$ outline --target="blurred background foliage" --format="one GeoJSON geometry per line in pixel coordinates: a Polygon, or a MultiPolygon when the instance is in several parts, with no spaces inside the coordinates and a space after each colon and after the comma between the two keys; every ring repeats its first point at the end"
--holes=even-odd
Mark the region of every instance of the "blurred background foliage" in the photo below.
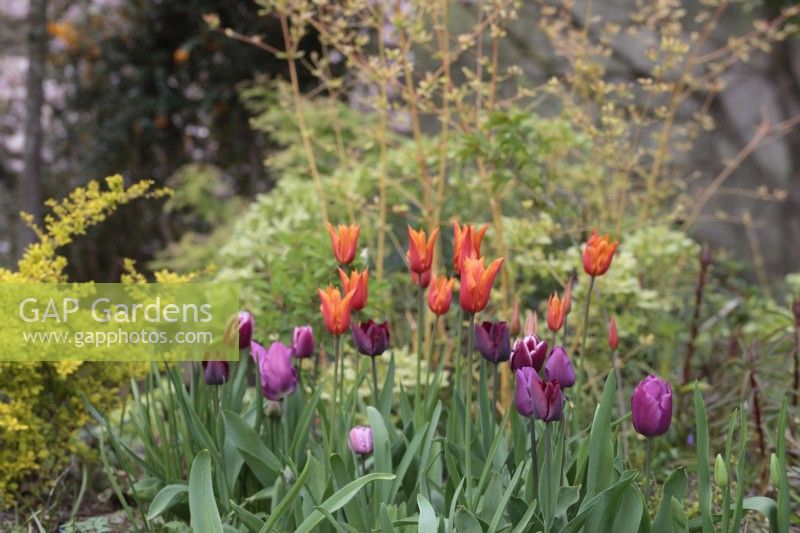
{"type": "MultiPolygon", "coordinates": [[[[748,153],[740,152],[761,131],[759,117],[732,115],[731,109],[750,108],[726,97],[737,94],[737,67],[785,83],[776,100],[788,102],[797,83],[797,7],[794,3],[660,2],[631,4],[623,13],[601,2],[589,24],[584,2],[400,2],[401,9],[380,9],[382,3],[154,1],[115,2],[51,0],[49,9],[43,197],[61,197],[90,178],[120,172],[128,184],[145,177],[174,190],[171,196],[125,207],[63,249],[63,274],[73,280],[117,281],[131,258],[150,270],[211,271],[210,277],[244,282],[243,306],[255,312],[258,339],[288,338],[294,325],[310,322],[321,331],[316,288],[334,283],[325,220],[362,224],[357,268],[371,268],[368,316],[390,320],[394,328],[413,327],[414,292],[404,265],[407,226],[441,226],[436,272],[451,273],[452,220],[490,225],[483,251],[489,257],[508,257],[489,315],[509,320],[513,301],[544,316],[546,298],[580,270],[580,245],[592,229],[609,232],[622,243],[613,268],[597,287],[595,313],[618,320],[626,386],[647,370],[671,377],[681,390],[681,368],[690,344],[695,353],[690,378],[703,380],[713,422],[740,402],[760,402],[764,417],[752,424],[773,427],[782,393],[792,386],[786,369],[795,326],[789,305],[800,290],[796,247],[773,244],[791,233],[797,217],[796,157],[769,182],[746,158],[780,160],[771,151],[778,145],[797,151],[796,117],[767,108],[763,135],[748,153]],[[703,292],[697,335],[691,332],[702,240],[711,242],[713,259],[703,292]],[[712,187],[730,169],[731,190],[712,187]]],[[[9,379],[2,387],[0,425],[28,451],[48,435],[20,425],[27,399],[9,379]]],[[[20,171],[18,150],[4,143],[0,176],[4,264],[11,265],[16,253],[8,243],[17,209],[7,194],[20,171]]],[[[46,478],[65,464],[35,455],[0,467],[7,491],[19,490],[21,480],[46,478]]],[[[589,334],[590,394],[597,394],[609,365],[601,320],[589,334]]],[[[666,467],[687,458],[688,426],[677,423],[658,465],[666,467]]],[[[14,51],[23,56],[22,14],[9,11],[0,20],[12,46],[4,58],[4,72],[14,51]]],[[[94,380],[63,380],[58,370],[47,365],[29,374],[64,387],[98,388],[94,380]]],[[[11,90],[3,94],[3,131],[18,132],[22,118],[11,90]]],[[[766,472],[772,442],[761,447],[755,426],[752,468],[766,472]]],[[[573,309],[580,309],[587,290],[585,277],[577,276],[573,309]]],[[[56,427],[72,436],[88,419],[82,415],[56,427]]],[[[120,386],[125,382],[118,368],[107,380],[120,386]]],[[[575,312],[569,327],[582,327],[575,312]]]]}

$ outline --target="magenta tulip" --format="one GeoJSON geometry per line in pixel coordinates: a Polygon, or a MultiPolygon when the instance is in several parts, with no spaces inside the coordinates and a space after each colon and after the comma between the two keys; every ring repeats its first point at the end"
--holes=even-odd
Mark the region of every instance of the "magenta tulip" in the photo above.
{"type": "Polygon", "coordinates": [[[515,407],[520,414],[525,417],[529,417],[533,415],[534,410],[531,392],[532,384],[537,381],[542,381],[535,369],[531,367],[523,367],[515,371],[515,407]]]}
{"type": "Polygon", "coordinates": [[[534,416],[539,419],[545,422],[550,422],[560,420],[562,416],[563,408],[563,396],[559,382],[555,379],[547,381],[538,380],[531,383],[531,396],[533,407],[534,416]]]}
{"type": "Polygon", "coordinates": [[[204,379],[207,385],[222,385],[228,380],[229,372],[229,363],[226,361],[204,361],[202,364],[204,371],[204,379]]]}
{"type": "Polygon", "coordinates": [[[476,347],[485,359],[496,364],[500,363],[509,359],[511,349],[508,324],[505,322],[491,322],[485,321],[480,324],[476,324],[474,328],[475,342],[476,347]]]}
{"type": "Polygon", "coordinates": [[[359,455],[367,455],[373,452],[373,440],[372,431],[369,426],[354,426],[349,433],[349,446],[353,452],[359,455]]]}
{"type": "Polygon", "coordinates": [[[247,311],[240,311],[238,316],[239,328],[239,350],[249,347],[251,343],[254,325],[254,320],[252,314],[247,311]]]}
{"type": "Polygon", "coordinates": [[[274,401],[279,401],[294,392],[297,386],[297,373],[291,362],[291,348],[277,341],[272,343],[268,349],[255,342],[251,342],[251,350],[257,363],[260,375],[262,391],[265,397],[274,401]]]}
{"type": "Polygon", "coordinates": [[[515,341],[510,358],[510,363],[511,369],[515,371],[524,367],[531,367],[537,370],[540,370],[545,360],[548,348],[548,343],[535,335],[530,335],[515,341]]]}
{"type": "Polygon", "coordinates": [[[568,356],[565,349],[561,346],[554,347],[545,364],[545,377],[549,380],[557,380],[562,389],[571,387],[575,384],[576,376],[574,369],[568,356]]]}
{"type": "Polygon", "coordinates": [[[390,338],[388,322],[376,323],[371,319],[366,322],[351,325],[352,336],[356,347],[361,354],[371,356],[381,355],[388,347],[390,338]]]}
{"type": "Polygon", "coordinates": [[[309,325],[294,327],[293,333],[292,352],[292,356],[296,358],[306,358],[310,357],[314,354],[315,346],[315,341],[312,327],[309,325]]]}
{"type": "Polygon", "coordinates": [[[633,426],[637,432],[647,437],[655,437],[663,434],[669,429],[672,416],[672,392],[669,383],[653,375],[647,375],[636,387],[631,398],[631,410],[633,426]]]}

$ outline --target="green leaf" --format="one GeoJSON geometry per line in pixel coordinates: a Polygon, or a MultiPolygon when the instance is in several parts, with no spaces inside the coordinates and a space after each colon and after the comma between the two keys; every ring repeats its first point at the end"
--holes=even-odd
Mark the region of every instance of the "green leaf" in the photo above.
{"type": "Polygon", "coordinates": [[[243,507],[231,501],[230,504],[236,515],[243,524],[251,531],[260,531],[266,522],[257,516],[243,507]]]}
{"type": "Polygon", "coordinates": [[[316,407],[319,401],[321,394],[324,389],[324,385],[319,385],[316,391],[311,397],[305,406],[298,422],[296,426],[293,430],[294,434],[290,445],[291,455],[295,460],[299,462],[302,455],[306,450],[306,446],[309,435],[309,430],[311,422],[316,412],[316,407]]]}
{"type": "Polygon", "coordinates": [[[576,533],[586,526],[584,531],[611,531],[607,529],[622,496],[627,487],[631,485],[633,480],[637,476],[637,471],[627,471],[618,481],[591,499],[585,499],[577,515],[561,529],[561,533],[576,533]]]}
{"type": "Polygon", "coordinates": [[[253,428],[249,426],[245,420],[237,414],[230,411],[223,411],[227,438],[230,438],[257,479],[265,486],[271,485],[275,477],[282,475],[282,464],[278,459],[264,444],[253,428]]]}
{"type": "MultiPolygon", "coordinates": [[[[390,440],[388,430],[383,417],[378,410],[371,406],[367,406],[367,413],[373,437],[373,458],[374,472],[392,473],[393,469],[390,440]]],[[[380,501],[389,501],[389,496],[391,489],[391,483],[376,483],[377,492],[380,496],[380,501]]]]}
{"type": "Polygon", "coordinates": [[[149,521],[157,517],[183,499],[188,491],[187,485],[183,484],[172,484],[164,487],[155,495],[149,507],[146,519],[149,521]]]}
{"type": "Polygon", "coordinates": [[[210,454],[208,450],[202,450],[196,457],[192,465],[189,478],[189,504],[192,529],[196,533],[221,533],[223,529],[213,491],[210,454]]]}
{"type": "Polygon", "coordinates": [[[417,500],[419,508],[418,533],[437,533],[439,521],[431,504],[422,494],[417,494],[417,500]]]}
{"type": "Polygon", "coordinates": [[[789,533],[788,524],[785,529],[781,529],[778,505],[775,501],[770,498],[761,496],[744,498],[743,503],[743,509],[756,511],[768,518],[770,526],[770,533],[789,533]]]}
{"type": "Polygon", "coordinates": [[[777,530],[781,532],[789,532],[791,510],[789,501],[788,468],[786,453],[786,438],[785,438],[787,418],[787,402],[785,396],[781,408],[779,419],[776,451],[777,451],[778,466],[779,472],[777,511],[777,530]]]}
{"type": "Polygon", "coordinates": [[[671,472],[664,482],[662,492],[662,496],[653,526],[653,531],[659,532],[663,531],[668,532],[673,530],[672,505],[673,497],[681,506],[685,497],[688,484],[688,478],[685,470],[681,468],[671,472]]]}
{"type": "Polygon", "coordinates": [[[612,483],[613,465],[614,460],[613,453],[613,442],[611,434],[611,415],[616,389],[616,383],[613,371],[608,376],[604,387],[601,401],[595,413],[589,438],[588,463],[588,470],[586,484],[586,494],[583,501],[585,503],[608,487],[612,483]]]}
{"type": "MultiPolygon", "coordinates": [[[[261,531],[270,531],[280,518],[287,512],[294,501],[297,497],[301,489],[304,487],[310,471],[310,461],[307,460],[305,467],[289,490],[277,506],[269,517],[261,531]]],[[[310,451],[306,453],[310,457],[310,451]]]]}
{"type": "Polygon", "coordinates": [[[295,533],[308,533],[315,530],[315,528],[325,517],[325,512],[332,513],[344,506],[349,501],[366,485],[374,481],[388,481],[393,480],[395,476],[391,474],[381,473],[372,473],[355,480],[347,484],[327,499],[316,509],[296,528],[295,533]]]}
{"type": "Polygon", "coordinates": [[[711,509],[711,487],[709,461],[709,440],[706,410],[702,395],[696,381],[694,387],[694,404],[696,424],[696,439],[698,482],[698,493],[701,516],[701,522],[703,533],[714,533],[711,509]]]}
{"type": "Polygon", "coordinates": [[[501,499],[494,513],[489,526],[488,533],[495,533],[505,512],[511,497],[516,490],[519,480],[525,468],[525,463],[521,462],[518,466],[501,499]]]}

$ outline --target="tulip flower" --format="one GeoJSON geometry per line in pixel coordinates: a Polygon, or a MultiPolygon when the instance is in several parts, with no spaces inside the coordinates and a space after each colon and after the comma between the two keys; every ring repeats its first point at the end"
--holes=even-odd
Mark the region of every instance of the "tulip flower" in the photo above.
{"type": "Polygon", "coordinates": [[[484,264],[484,258],[477,259],[466,257],[462,266],[461,276],[460,299],[460,305],[465,312],[474,314],[484,309],[488,303],[491,289],[498,272],[502,265],[504,258],[499,258],[493,261],[487,268],[484,264]]]}
{"type": "Polygon", "coordinates": [[[593,277],[601,276],[607,271],[610,266],[613,256],[618,246],[618,241],[611,242],[608,235],[600,237],[594,230],[584,249],[582,259],[585,272],[593,277]]]}
{"type": "Polygon", "coordinates": [[[428,293],[428,305],[432,312],[438,315],[444,315],[449,311],[452,300],[452,293],[455,282],[455,278],[448,278],[444,276],[433,276],[431,284],[428,293]]]}
{"type": "Polygon", "coordinates": [[[611,316],[608,326],[608,345],[611,350],[617,350],[619,343],[618,333],[615,318],[611,316]]]}
{"type": "Polygon", "coordinates": [[[426,234],[424,230],[415,231],[408,225],[408,250],[406,254],[411,272],[421,274],[427,271],[431,270],[433,259],[435,242],[439,232],[438,228],[434,229],[429,238],[426,239],[426,234]]]}
{"type": "Polygon", "coordinates": [[[411,278],[414,285],[423,289],[428,288],[431,282],[432,276],[432,270],[428,270],[420,274],[414,272],[410,272],[411,278]]]}
{"type": "Polygon", "coordinates": [[[546,320],[549,329],[554,333],[560,330],[563,325],[565,316],[565,308],[562,301],[557,294],[553,293],[548,300],[548,304],[546,320]]]}
{"type": "Polygon", "coordinates": [[[531,367],[523,367],[515,371],[515,407],[519,414],[525,417],[531,417],[534,411],[531,391],[532,383],[541,379],[535,369],[531,367]]]}
{"type": "Polygon", "coordinates": [[[510,344],[508,323],[504,322],[493,322],[485,321],[480,324],[475,325],[474,330],[476,345],[478,350],[486,360],[496,364],[508,360],[511,348],[510,344]]]}
{"type": "Polygon", "coordinates": [[[335,336],[339,336],[349,328],[351,311],[351,303],[354,295],[353,291],[347,292],[343,298],[338,290],[330,286],[324,291],[318,288],[318,292],[321,302],[320,309],[323,315],[324,323],[328,331],[335,336]]]}
{"type": "Polygon", "coordinates": [[[229,372],[229,363],[226,361],[203,361],[202,366],[204,370],[204,379],[206,384],[211,385],[222,385],[228,380],[229,372]]]}
{"type": "Polygon", "coordinates": [[[481,244],[489,225],[483,225],[479,230],[475,231],[472,225],[465,225],[463,230],[458,223],[454,221],[454,256],[453,261],[454,269],[457,275],[461,273],[461,266],[465,257],[471,257],[476,258],[480,256],[481,244]]]}
{"type": "Polygon", "coordinates": [[[362,309],[366,306],[368,297],[368,268],[361,272],[354,270],[348,276],[340,267],[338,270],[340,279],[344,293],[354,292],[351,302],[351,309],[357,311],[362,309]]]}
{"type": "Polygon", "coordinates": [[[315,346],[315,341],[312,327],[309,325],[294,327],[293,333],[292,352],[293,357],[298,358],[306,358],[310,357],[314,354],[315,346]]]}
{"type": "Polygon", "coordinates": [[[354,426],[349,433],[349,447],[356,455],[367,455],[373,452],[373,440],[372,431],[369,426],[354,426]]]}
{"type": "Polygon", "coordinates": [[[553,379],[548,381],[538,380],[531,382],[531,396],[533,407],[533,413],[535,417],[545,422],[551,422],[560,420],[563,412],[563,395],[558,380],[553,379]]]}
{"type": "Polygon", "coordinates": [[[545,364],[545,377],[549,380],[556,380],[560,385],[562,389],[571,387],[575,384],[576,378],[575,372],[565,349],[561,346],[555,346],[552,351],[545,364]]]}
{"type": "Polygon", "coordinates": [[[515,341],[510,357],[510,368],[515,371],[525,367],[532,367],[538,372],[544,363],[548,348],[548,343],[535,335],[529,335],[520,340],[515,341]]]}
{"type": "Polygon", "coordinates": [[[291,362],[292,349],[280,342],[274,341],[267,350],[261,345],[255,342],[251,342],[251,350],[256,360],[261,380],[261,385],[264,396],[270,400],[279,401],[294,392],[297,386],[297,373],[291,362]]]}
{"type": "MultiPolygon", "coordinates": [[[[247,311],[239,311],[238,316],[238,344],[240,350],[249,347],[252,337],[254,325],[253,315],[247,311]]],[[[228,337],[228,331],[226,328],[226,340],[228,337]]],[[[232,323],[231,327],[235,327],[232,323]]],[[[231,338],[233,334],[231,331],[231,338]]]]}
{"type": "Polygon", "coordinates": [[[663,434],[669,429],[672,416],[672,392],[669,383],[653,375],[649,375],[636,386],[631,398],[631,408],[632,420],[635,430],[646,437],[655,437],[663,434]]]}
{"type": "Polygon", "coordinates": [[[334,255],[340,265],[346,265],[351,263],[355,256],[360,228],[360,226],[354,224],[349,226],[341,225],[335,228],[328,222],[327,227],[331,240],[334,255]]]}
{"type": "Polygon", "coordinates": [[[532,311],[528,309],[525,314],[525,321],[523,329],[524,336],[538,335],[538,315],[536,311],[532,311]]]}
{"type": "Polygon", "coordinates": [[[359,352],[364,355],[373,356],[381,355],[389,346],[390,335],[388,322],[376,323],[370,318],[368,321],[357,324],[353,324],[351,327],[354,344],[359,352]]]}

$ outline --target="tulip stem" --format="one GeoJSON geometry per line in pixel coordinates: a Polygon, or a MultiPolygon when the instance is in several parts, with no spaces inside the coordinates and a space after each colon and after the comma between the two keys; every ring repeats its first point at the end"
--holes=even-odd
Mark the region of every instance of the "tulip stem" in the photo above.
{"type": "Polygon", "coordinates": [[[471,442],[472,438],[471,433],[472,426],[471,415],[472,391],[472,364],[472,353],[474,349],[474,333],[475,313],[469,313],[469,323],[467,349],[466,357],[467,361],[466,370],[466,391],[465,414],[465,444],[464,448],[465,452],[466,490],[466,495],[467,501],[469,501],[472,486],[471,469],[471,442]]]}
{"type": "Polygon", "coordinates": [[[646,440],[645,469],[645,477],[643,490],[644,494],[645,501],[649,500],[649,493],[652,474],[652,450],[653,446],[652,442],[652,438],[648,437],[646,440]]]}
{"type": "Polygon", "coordinates": [[[339,409],[338,400],[340,384],[339,383],[340,348],[340,337],[336,335],[333,342],[334,344],[334,386],[332,408],[333,406],[332,419],[332,424],[331,428],[332,434],[335,437],[337,433],[337,413],[339,409]]]}
{"type": "Polygon", "coordinates": [[[415,410],[418,410],[421,400],[421,364],[423,339],[424,325],[424,307],[423,303],[424,289],[420,286],[418,287],[417,304],[417,320],[416,343],[416,379],[415,402],[415,410]]]}
{"type": "Polygon", "coordinates": [[[582,342],[580,354],[580,360],[575,399],[575,411],[573,414],[573,433],[577,434],[578,428],[578,419],[580,414],[580,410],[582,390],[583,383],[586,378],[585,365],[587,335],[588,337],[589,313],[593,289],[596,277],[592,276],[589,284],[584,312],[582,342]]]}
{"type": "Polygon", "coordinates": [[[370,357],[371,363],[372,376],[373,392],[374,406],[377,407],[378,403],[378,383],[375,356],[370,357]]]}
{"type": "Polygon", "coordinates": [[[493,369],[493,383],[492,406],[492,414],[493,420],[497,415],[498,391],[500,386],[499,379],[499,375],[498,371],[499,363],[497,363],[492,365],[493,369]]]}
{"type": "Polygon", "coordinates": [[[535,425],[536,421],[535,417],[531,417],[530,422],[531,453],[532,464],[531,469],[531,477],[533,485],[533,495],[535,499],[538,498],[539,475],[538,456],[537,449],[536,430],[535,425]]]}
{"type": "Polygon", "coordinates": [[[552,461],[551,429],[550,427],[551,423],[545,421],[545,430],[544,434],[545,446],[545,463],[546,485],[544,493],[545,497],[544,502],[545,532],[549,532],[552,522],[554,509],[553,508],[552,479],[551,465],[552,461]]]}
{"type": "Polygon", "coordinates": [[[616,383],[616,391],[619,414],[619,416],[623,418],[622,423],[622,435],[623,455],[625,460],[628,461],[629,457],[628,436],[627,422],[624,418],[625,414],[624,393],[623,388],[621,372],[616,355],[616,349],[611,350],[612,365],[615,373],[616,383]]]}

